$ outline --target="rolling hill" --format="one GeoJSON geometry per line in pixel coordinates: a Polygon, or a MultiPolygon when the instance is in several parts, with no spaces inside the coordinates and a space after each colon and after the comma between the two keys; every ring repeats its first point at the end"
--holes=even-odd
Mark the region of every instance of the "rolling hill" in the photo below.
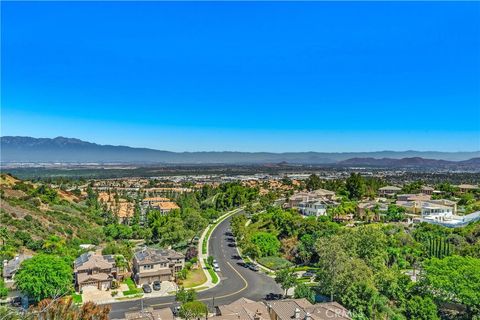
{"type": "MultiPolygon", "coordinates": [[[[416,159],[427,159],[451,161],[463,161],[480,157],[480,151],[472,152],[403,151],[355,152],[336,153],[318,152],[293,152],[281,153],[259,152],[234,152],[230,151],[216,152],[174,152],[144,148],[136,148],[125,146],[102,145],[71,138],[60,137],[54,138],[41,138],[10,136],[0,137],[1,155],[0,159],[2,163],[117,163],[140,164],[260,164],[285,162],[291,164],[338,164],[349,165],[353,163],[358,163],[358,158],[367,159],[360,162],[386,162],[385,158],[396,160],[405,158],[416,159]]],[[[414,160],[419,162],[423,160],[414,160]]]]}

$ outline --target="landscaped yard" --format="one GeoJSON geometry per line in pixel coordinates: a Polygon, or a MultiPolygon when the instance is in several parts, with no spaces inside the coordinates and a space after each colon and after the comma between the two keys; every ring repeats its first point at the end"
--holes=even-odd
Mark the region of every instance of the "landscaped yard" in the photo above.
{"type": "Polygon", "coordinates": [[[123,291],[123,294],[124,296],[137,294],[142,293],[142,289],[138,288],[137,287],[134,282],[130,277],[123,282],[128,285],[129,290],[123,291]]]}
{"type": "Polygon", "coordinates": [[[196,268],[198,269],[192,269],[188,272],[187,277],[186,279],[182,281],[182,286],[185,288],[190,288],[198,286],[206,282],[208,280],[207,279],[204,272],[201,268],[196,268]]]}
{"type": "Polygon", "coordinates": [[[74,303],[82,303],[82,296],[81,294],[73,293],[72,295],[72,299],[74,303]]]}
{"type": "Polygon", "coordinates": [[[277,270],[287,268],[292,266],[293,264],[289,261],[285,259],[280,257],[276,257],[272,256],[273,257],[263,257],[258,259],[257,262],[266,267],[273,270],[277,270]]]}

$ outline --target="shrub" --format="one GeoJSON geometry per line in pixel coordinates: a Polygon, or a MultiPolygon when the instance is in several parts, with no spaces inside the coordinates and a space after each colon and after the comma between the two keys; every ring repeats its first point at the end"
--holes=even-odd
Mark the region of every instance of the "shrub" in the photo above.
{"type": "Polygon", "coordinates": [[[288,268],[292,266],[293,264],[289,261],[280,257],[271,256],[267,257],[263,257],[258,259],[257,261],[262,265],[270,269],[276,270],[288,268]]]}

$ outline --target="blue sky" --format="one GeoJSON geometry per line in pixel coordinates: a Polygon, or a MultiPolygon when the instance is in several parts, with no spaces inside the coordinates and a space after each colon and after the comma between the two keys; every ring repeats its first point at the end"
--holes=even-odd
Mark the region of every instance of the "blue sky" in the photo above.
{"type": "Polygon", "coordinates": [[[348,2],[246,2],[189,3],[185,2],[2,2],[1,134],[43,137],[68,136],[104,144],[120,144],[169,150],[314,151],[432,150],[448,151],[480,150],[480,3],[348,2]]]}

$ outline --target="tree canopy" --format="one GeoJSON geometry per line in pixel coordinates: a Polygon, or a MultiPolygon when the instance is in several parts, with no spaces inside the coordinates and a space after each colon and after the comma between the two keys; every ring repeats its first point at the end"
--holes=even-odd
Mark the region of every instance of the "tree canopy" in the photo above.
{"type": "Polygon", "coordinates": [[[23,262],[19,270],[15,276],[15,282],[18,289],[36,301],[40,301],[47,298],[55,298],[63,295],[71,290],[72,282],[72,269],[68,263],[63,259],[54,255],[39,254],[23,262]]]}

